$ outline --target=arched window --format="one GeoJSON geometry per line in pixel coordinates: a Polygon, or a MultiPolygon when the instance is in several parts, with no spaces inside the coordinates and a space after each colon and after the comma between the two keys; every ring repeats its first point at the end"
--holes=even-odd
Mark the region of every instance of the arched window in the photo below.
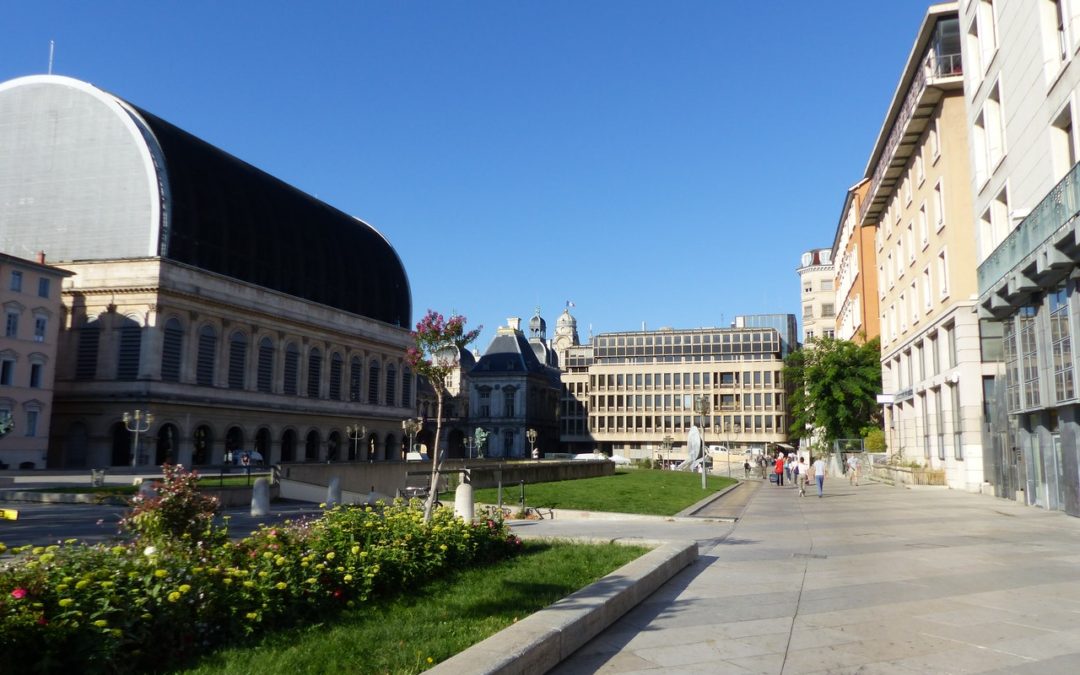
{"type": "Polygon", "coordinates": [[[200,329],[199,336],[196,369],[196,383],[201,386],[213,386],[216,362],[217,336],[215,329],[209,325],[205,325],[200,329]]]}
{"type": "Polygon", "coordinates": [[[361,360],[356,356],[351,359],[350,371],[349,394],[349,400],[355,402],[361,402],[362,376],[362,371],[361,360]]]}
{"type": "Polygon", "coordinates": [[[322,357],[319,348],[312,348],[309,354],[309,360],[307,378],[307,396],[310,398],[319,398],[320,388],[322,357]]]}
{"type": "Polygon", "coordinates": [[[291,462],[295,461],[296,442],[296,432],[291,429],[287,429],[283,434],[281,442],[281,462],[291,462]]]}
{"type": "Polygon", "coordinates": [[[235,331],[230,335],[229,346],[228,385],[229,389],[243,389],[245,385],[246,364],[247,350],[247,338],[241,331],[235,331]]]}
{"type": "Polygon", "coordinates": [[[141,338],[142,334],[141,327],[137,322],[129,318],[125,318],[118,330],[117,351],[117,380],[124,381],[132,381],[137,378],[139,369],[141,350],[141,338]]]}
{"type": "Polygon", "coordinates": [[[163,341],[161,361],[161,381],[178,382],[180,378],[183,341],[183,329],[179,321],[175,318],[170,318],[165,324],[163,332],[163,341]]]}
{"type": "Polygon", "coordinates": [[[98,352],[100,337],[100,325],[97,320],[86,323],[80,328],[77,348],[75,380],[92,380],[96,377],[98,352]]]}
{"type": "Polygon", "coordinates": [[[176,427],[172,424],[163,424],[158,431],[155,455],[155,464],[160,465],[166,463],[176,463],[178,456],[178,432],[176,427]]]}
{"type": "Polygon", "coordinates": [[[343,361],[341,355],[335,352],[332,356],[330,369],[329,396],[330,399],[340,401],[341,399],[341,385],[343,365],[343,361]]]}
{"type": "Polygon", "coordinates": [[[411,408],[413,407],[412,394],[412,374],[411,369],[406,366],[403,368],[402,377],[402,406],[411,408]]]}
{"type": "Polygon", "coordinates": [[[333,462],[341,460],[339,449],[340,451],[341,437],[338,431],[334,431],[328,436],[327,443],[327,462],[333,462]]]}
{"type": "Polygon", "coordinates": [[[210,463],[211,459],[211,455],[212,433],[210,427],[206,425],[201,425],[195,429],[193,436],[193,444],[192,465],[204,465],[210,463]]]}
{"type": "Polygon", "coordinates": [[[374,405],[378,403],[378,388],[380,369],[378,361],[373,360],[369,366],[368,389],[368,403],[374,405]]]}
{"type": "Polygon", "coordinates": [[[312,429],[307,436],[305,447],[305,461],[313,462],[319,460],[319,453],[320,437],[318,432],[312,429]]]}
{"type": "Polygon", "coordinates": [[[384,442],[385,444],[384,459],[388,461],[393,461],[398,459],[397,454],[399,450],[398,443],[393,434],[388,434],[384,442]]]}
{"type": "Polygon", "coordinates": [[[254,463],[262,464],[271,462],[271,437],[269,428],[263,427],[257,431],[254,443],[254,450],[257,454],[253,457],[254,463]]]}
{"type": "Polygon", "coordinates": [[[123,422],[116,422],[112,428],[112,439],[111,466],[132,466],[132,461],[131,455],[132,447],[132,432],[128,431],[123,422]]]}
{"type": "Polygon", "coordinates": [[[284,367],[284,394],[296,396],[298,393],[298,377],[299,355],[298,349],[294,343],[290,343],[286,348],[285,352],[284,367]]]}
{"type": "Polygon", "coordinates": [[[396,390],[397,372],[394,364],[389,364],[387,368],[386,385],[386,397],[385,401],[387,406],[394,406],[396,403],[396,390]]]}
{"type": "Polygon", "coordinates": [[[273,363],[275,350],[272,340],[268,337],[263,337],[259,342],[258,362],[257,385],[258,391],[265,393],[272,393],[273,373],[273,363]]]}

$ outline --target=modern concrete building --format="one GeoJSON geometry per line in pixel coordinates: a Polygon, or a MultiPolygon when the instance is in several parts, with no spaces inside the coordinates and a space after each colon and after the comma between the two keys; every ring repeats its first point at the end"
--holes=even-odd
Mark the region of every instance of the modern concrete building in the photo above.
{"type": "MultiPolygon", "coordinates": [[[[743,327],[687,329],[666,329],[598,334],[588,346],[557,342],[564,388],[560,420],[564,450],[574,452],[598,451],[634,459],[660,459],[674,463],[687,458],[686,440],[692,424],[701,428],[705,444],[731,447],[737,451],[761,450],[787,441],[787,398],[782,375],[785,340],[794,341],[794,317],[790,315],[750,315],[736,320],[743,327]],[[701,399],[707,401],[709,413],[702,416],[695,407],[701,399]],[[775,322],[779,316],[785,331],[763,325],[775,322]],[[663,443],[670,436],[670,451],[663,443]]],[[[559,321],[569,325],[572,319],[566,311],[559,321]]]]}
{"type": "Polygon", "coordinates": [[[270,461],[345,461],[354,448],[360,459],[398,458],[403,448],[402,419],[416,415],[414,376],[403,359],[410,342],[411,298],[406,273],[389,241],[372,227],[239,160],[126,101],[86,83],[58,76],[33,76],[0,83],[0,251],[41,251],[76,274],[64,281],[63,304],[53,323],[61,329],[48,460],[53,467],[152,465],[168,460],[196,466],[221,462],[230,450],[255,449],[270,461]],[[148,410],[155,416],[135,453],[123,413],[148,410]],[[349,435],[349,428],[366,430],[363,439],[349,435]]]}
{"type": "Polygon", "coordinates": [[[1000,353],[1005,361],[997,379],[986,377],[987,400],[986,415],[993,441],[989,476],[1002,496],[1019,498],[1029,504],[1080,516],[1080,411],[1075,380],[1076,355],[1071,343],[1080,328],[1080,301],[1077,284],[1080,271],[1080,173],[1076,133],[1080,100],[1080,4],[1072,0],[961,0],[961,25],[965,40],[967,121],[974,133],[970,150],[978,258],[978,302],[981,316],[987,319],[984,350],[1000,353]]]}
{"type": "Polygon", "coordinates": [[[964,65],[961,56],[961,34],[956,3],[933,5],[926,13],[866,169],[869,185],[860,216],[862,226],[876,226],[885,429],[889,453],[943,472],[949,487],[977,492],[984,489],[982,434],[984,376],[991,375],[996,365],[982,363],[978,317],[974,311],[975,277],[974,234],[968,156],[968,131],[963,92],[964,65]]]}
{"type": "Polygon", "coordinates": [[[0,468],[44,468],[46,464],[50,424],[53,408],[53,395],[59,328],[61,320],[61,283],[71,272],[45,264],[45,256],[41,254],[36,262],[0,253],[0,304],[4,319],[4,330],[0,337],[0,424],[11,424],[10,432],[0,438],[0,468]]]}
{"type": "Polygon", "coordinates": [[[839,308],[836,315],[836,338],[863,343],[879,336],[879,317],[875,236],[876,228],[871,224],[865,226],[859,216],[871,181],[864,179],[847,191],[837,227],[832,250],[832,258],[835,262],[836,284],[836,296],[834,306],[839,308]]]}
{"type": "Polygon", "coordinates": [[[836,323],[835,304],[836,300],[835,273],[831,249],[821,248],[811,250],[802,254],[797,272],[800,277],[802,318],[802,334],[800,342],[805,343],[817,337],[835,337],[836,323]]]}

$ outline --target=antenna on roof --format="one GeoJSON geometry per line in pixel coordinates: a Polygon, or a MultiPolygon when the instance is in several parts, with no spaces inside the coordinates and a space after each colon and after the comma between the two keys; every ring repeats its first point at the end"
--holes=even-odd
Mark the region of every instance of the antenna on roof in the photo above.
{"type": "Polygon", "coordinates": [[[49,52],[48,67],[48,74],[51,75],[53,71],[54,51],[55,44],[54,40],[50,40],[49,52]]]}

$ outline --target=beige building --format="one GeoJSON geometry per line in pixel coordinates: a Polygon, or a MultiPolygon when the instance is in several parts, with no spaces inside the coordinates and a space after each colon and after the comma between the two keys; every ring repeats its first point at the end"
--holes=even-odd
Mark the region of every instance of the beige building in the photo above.
{"type": "Polygon", "coordinates": [[[0,253],[0,304],[4,318],[4,330],[0,337],[0,424],[12,424],[10,433],[0,438],[0,468],[45,468],[50,423],[53,412],[53,387],[57,358],[57,340],[61,318],[61,282],[72,273],[45,264],[44,254],[35,262],[0,253]]]}
{"type": "Polygon", "coordinates": [[[836,321],[835,303],[837,298],[835,284],[835,270],[831,249],[820,248],[809,251],[802,254],[797,272],[800,278],[802,318],[802,333],[800,342],[805,343],[815,338],[824,337],[835,337],[836,321]]]}
{"type": "Polygon", "coordinates": [[[872,225],[864,225],[860,217],[870,183],[869,179],[864,179],[847,191],[832,250],[832,258],[835,262],[836,314],[836,338],[864,343],[879,336],[879,316],[875,235],[877,229],[872,225]]]}
{"type": "Polygon", "coordinates": [[[979,322],[974,310],[976,289],[973,219],[960,31],[956,3],[931,6],[924,19],[865,172],[871,182],[861,216],[863,225],[876,225],[885,426],[889,454],[943,471],[949,487],[971,491],[983,490],[982,423],[983,377],[994,369],[981,361],[979,322]]]}
{"type": "MultiPolygon", "coordinates": [[[[61,328],[47,462],[53,467],[152,466],[168,460],[196,466],[218,464],[242,450],[256,450],[266,462],[377,460],[401,458],[405,444],[401,420],[416,416],[416,378],[403,359],[410,342],[411,294],[404,268],[388,240],[371,226],[329,206],[143,110],[85,82],[57,76],[33,76],[0,84],[0,250],[40,250],[77,274],[63,284],[63,310],[56,309],[50,329],[61,328]],[[152,422],[129,429],[124,413],[151,412],[152,422]]],[[[16,299],[32,313],[34,302],[16,299]]]]}
{"type": "Polygon", "coordinates": [[[662,459],[673,463],[687,459],[687,435],[694,424],[700,428],[706,445],[727,446],[738,452],[769,449],[787,442],[788,410],[782,371],[786,345],[794,341],[794,336],[784,335],[777,328],[737,328],[669,329],[598,334],[589,345],[564,345],[558,349],[564,389],[560,418],[563,449],[572,452],[600,451],[636,459],[662,459]],[[704,398],[710,411],[702,417],[695,407],[704,398]],[[671,450],[665,449],[664,437],[671,437],[671,450]]]}

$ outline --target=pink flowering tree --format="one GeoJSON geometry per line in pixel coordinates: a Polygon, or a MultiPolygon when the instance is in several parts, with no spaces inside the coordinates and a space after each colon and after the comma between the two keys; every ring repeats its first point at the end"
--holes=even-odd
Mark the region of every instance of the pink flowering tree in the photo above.
{"type": "Polygon", "coordinates": [[[482,328],[469,331],[465,330],[466,318],[456,313],[445,319],[442,314],[429,309],[426,314],[417,324],[413,333],[414,345],[407,350],[406,359],[415,372],[427,378],[436,393],[436,428],[433,448],[431,452],[432,470],[429,494],[424,506],[424,518],[429,521],[438,488],[438,475],[444,458],[440,450],[441,423],[443,416],[443,403],[447,388],[448,377],[459,362],[460,351],[477,338],[482,328]]]}

